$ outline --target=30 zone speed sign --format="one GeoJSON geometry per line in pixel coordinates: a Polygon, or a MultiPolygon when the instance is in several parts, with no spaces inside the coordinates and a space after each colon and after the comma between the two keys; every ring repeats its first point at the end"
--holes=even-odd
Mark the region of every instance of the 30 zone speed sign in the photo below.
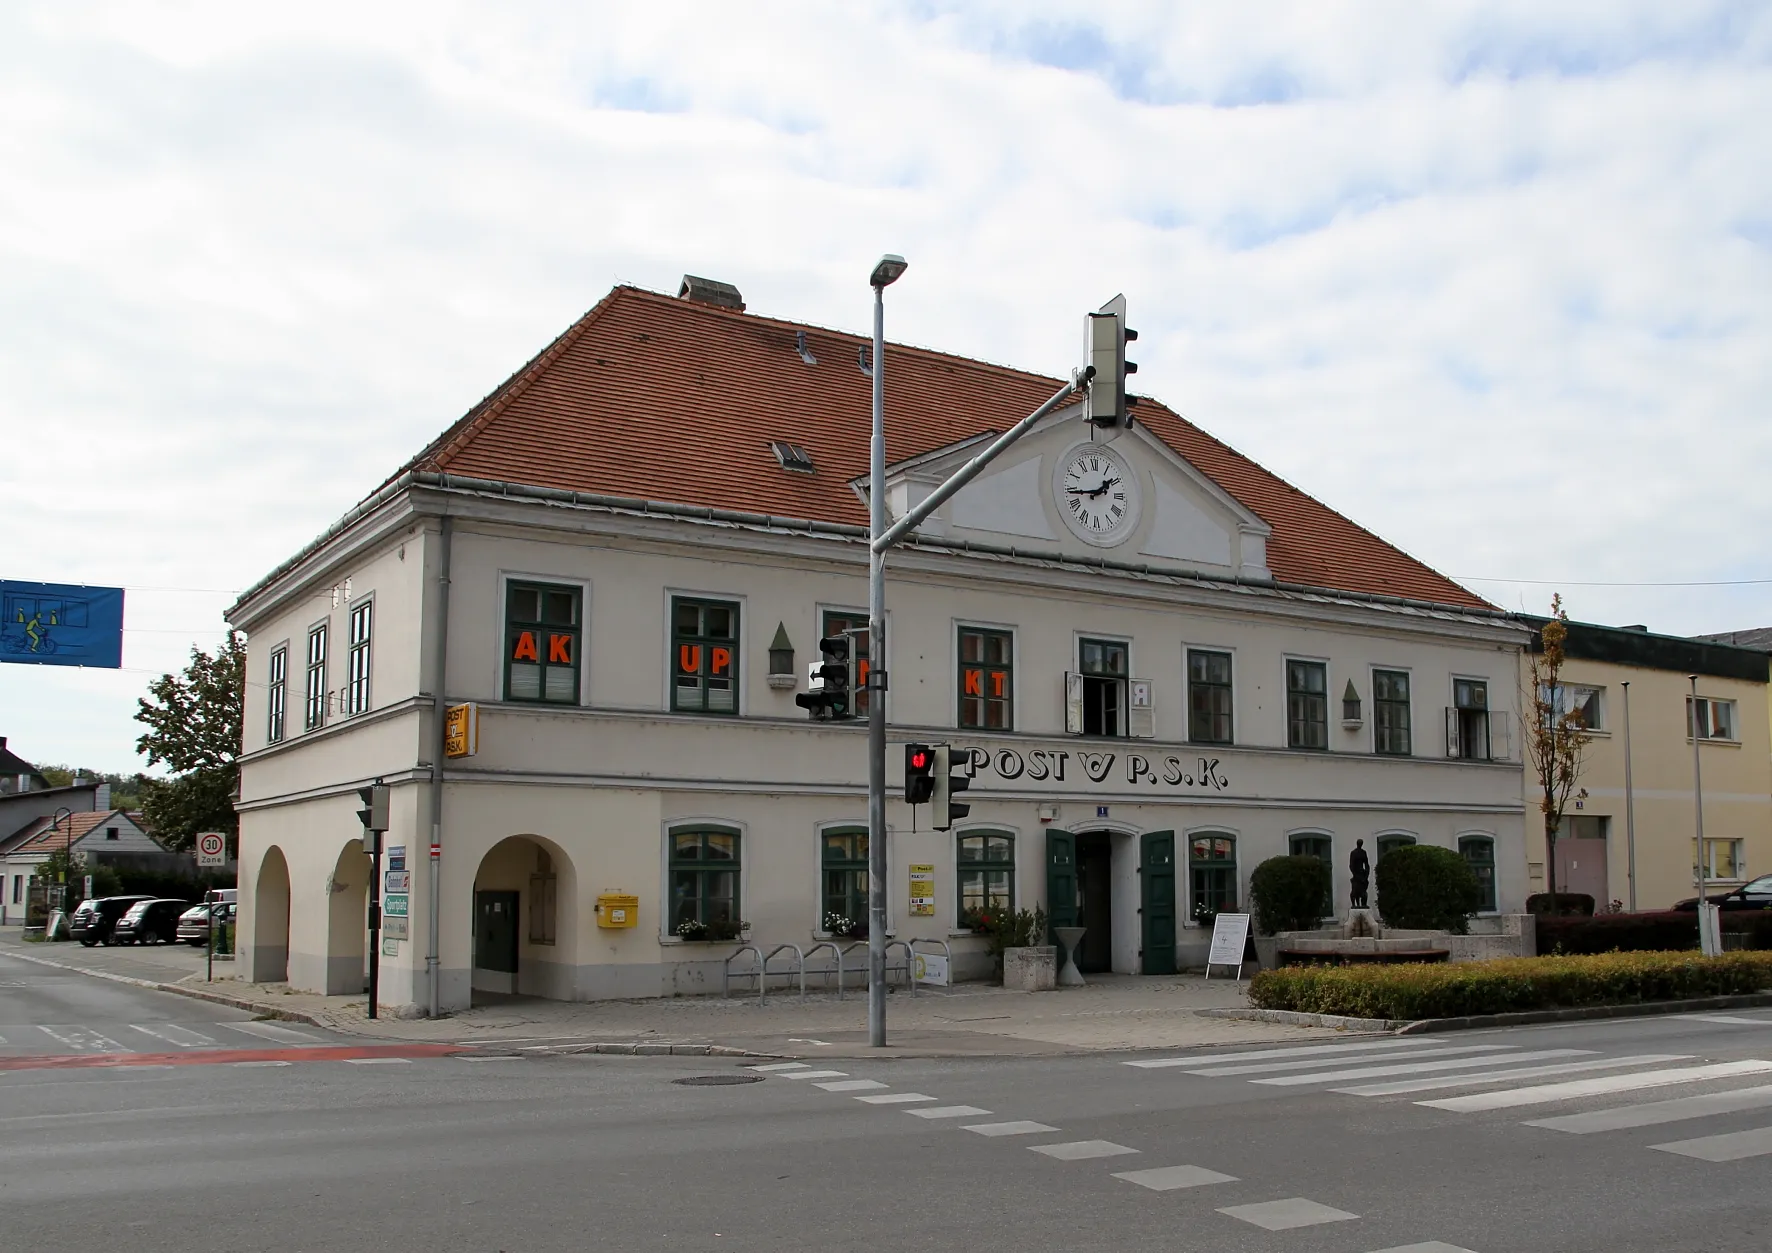
{"type": "Polygon", "coordinates": [[[225,865],[225,836],[221,833],[215,832],[199,833],[196,842],[198,866],[203,867],[219,867],[225,865]]]}

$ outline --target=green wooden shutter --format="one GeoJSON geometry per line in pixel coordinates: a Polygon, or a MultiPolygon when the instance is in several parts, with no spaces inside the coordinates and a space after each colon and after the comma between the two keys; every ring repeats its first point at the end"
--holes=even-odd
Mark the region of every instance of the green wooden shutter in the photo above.
{"type": "Polygon", "coordinates": [[[1167,831],[1146,833],[1141,836],[1140,855],[1141,940],[1143,953],[1141,970],[1146,975],[1176,974],[1176,891],[1175,834],[1167,831]]]}
{"type": "MultiPolygon", "coordinates": [[[[1050,927],[1077,926],[1077,874],[1074,836],[1067,832],[1048,830],[1046,834],[1046,908],[1050,927]]],[[[1049,935],[1049,942],[1057,944],[1056,937],[1049,935]]],[[[1062,965],[1065,955],[1061,953],[1058,959],[1062,965]]]]}

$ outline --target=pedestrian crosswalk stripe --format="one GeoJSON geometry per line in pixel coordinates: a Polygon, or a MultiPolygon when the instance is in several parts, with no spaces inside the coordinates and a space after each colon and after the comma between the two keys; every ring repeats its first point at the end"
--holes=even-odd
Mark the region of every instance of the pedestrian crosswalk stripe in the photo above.
{"type": "Polygon", "coordinates": [[[1691,1060],[1691,1055],[1667,1055],[1652,1054],[1598,1059],[1579,1062],[1494,1070],[1478,1073],[1393,1081],[1331,1089],[1337,1093],[1363,1097],[1393,1095],[1462,1086],[1477,1086],[1564,1074],[1641,1065],[1659,1065],[1669,1062],[1691,1060]]]}
{"type": "MultiPolygon", "coordinates": [[[[1250,1082],[1263,1085],[1286,1086],[1403,1074],[1434,1072],[1492,1065],[1498,1059],[1493,1056],[1467,1057],[1357,1068],[1326,1072],[1255,1079],[1250,1082]]],[[[1571,1049],[1564,1048],[1510,1054],[1505,1060],[1536,1061],[1559,1057],[1592,1056],[1593,1050],[1571,1049]]]]}
{"type": "Polygon", "coordinates": [[[1192,1165],[1178,1165],[1115,1173],[1113,1177],[1156,1191],[1166,1191],[1238,1181],[1235,1177],[1192,1165]]]}
{"type": "Polygon", "coordinates": [[[1772,1085],[1734,1091],[1703,1094],[1531,1121],[1526,1124],[1575,1134],[1584,1134],[1656,1125],[1712,1115],[1730,1113],[1772,1106],[1772,1085]]]}
{"type": "Polygon", "coordinates": [[[319,1036],[263,1021],[235,1021],[215,1024],[216,1026],[276,1042],[310,1044],[319,1042],[319,1036]]]}
{"type": "Polygon", "coordinates": [[[1478,1044],[1396,1055],[1318,1057],[1301,1061],[1265,1062],[1243,1065],[1220,1066],[1188,1071],[1189,1074],[1213,1077],[1236,1076],[1263,1073],[1274,1073],[1348,1064],[1372,1064],[1396,1062],[1410,1062],[1423,1057],[1440,1057],[1478,1053],[1505,1052],[1518,1047],[1514,1045],[1492,1044],[1478,1044]]]}
{"type": "Polygon", "coordinates": [[[1409,1049],[1440,1046],[1442,1041],[1419,1037],[1402,1038],[1380,1038],[1366,1042],[1294,1047],[1223,1054],[1126,1061],[1123,1065],[1143,1069],[1157,1069],[1191,1067],[1223,1063],[1241,1062],[1267,1058],[1301,1057],[1316,1054],[1335,1054],[1396,1049],[1409,1049]]]}
{"type": "Polygon", "coordinates": [[[928,1119],[945,1119],[950,1118],[988,1115],[992,1112],[982,1108],[965,1105],[957,1105],[902,1111],[913,1116],[928,1119]]]}
{"type": "Polygon", "coordinates": [[[1712,1162],[1725,1162],[1772,1154],[1772,1127],[1754,1129],[1650,1146],[1657,1150],[1712,1162]]]}
{"type": "Polygon", "coordinates": [[[38,1025],[37,1029],[43,1032],[60,1044],[74,1052],[130,1052],[122,1044],[100,1033],[81,1026],[38,1025]]]}
{"type": "Polygon", "coordinates": [[[843,1092],[884,1089],[887,1085],[879,1081],[866,1079],[847,1079],[830,1082],[821,1082],[813,1085],[823,1090],[833,1092],[843,1092]]]}
{"type": "Polygon", "coordinates": [[[847,1073],[833,1070],[805,1070],[782,1073],[779,1077],[797,1080],[829,1079],[842,1078],[846,1077],[847,1073]]]}
{"type": "Polygon", "coordinates": [[[1281,1200],[1219,1208],[1218,1212],[1270,1231],[1288,1230],[1306,1226],[1357,1219],[1358,1215],[1303,1198],[1295,1197],[1281,1200]]]}
{"type": "Polygon", "coordinates": [[[411,1059],[400,1057],[366,1057],[362,1058],[348,1058],[344,1059],[348,1064],[363,1065],[411,1064],[411,1059]]]}
{"type": "Polygon", "coordinates": [[[212,1046],[217,1043],[213,1038],[177,1024],[164,1023],[154,1025],[130,1024],[131,1029],[157,1040],[182,1048],[212,1046]]]}
{"type": "MultiPolygon", "coordinates": [[[[998,1123],[967,1125],[964,1129],[977,1134],[989,1137],[999,1137],[1053,1132],[1059,1129],[1049,1125],[1029,1120],[1015,1120],[998,1123]]],[[[907,1111],[915,1113],[920,1111],[907,1111]]]]}
{"type": "Polygon", "coordinates": [[[1405,1246],[1400,1246],[1385,1250],[1376,1251],[1376,1253],[1471,1253],[1471,1251],[1442,1241],[1431,1241],[1405,1246]]]}
{"type": "Polygon", "coordinates": [[[750,1066],[748,1069],[759,1072],[772,1073],[810,1069],[807,1063],[797,1062],[788,1062],[750,1066]]]}
{"type": "Polygon", "coordinates": [[[858,1101],[871,1104],[887,1105],[930,1102],[938,1098],[918,1093],[885,1093],[881,1094],[859,1096],[854,1098],[858,1101]]]}
{"type": "Polygon", "coordinates": [[[1065,1161],[1083,1160],[1123,1155],[1137,1154],[1139,1150],[1104,1140],[1086,1140],[1066,1143],[1030,1146],[1030,1151],[1065,1161]]]}
{"type": "Polygon", "coordinates": [[[1636,1090],[1772,1071],[1772,1061],[1752,1059],[1694,1067],[1650,1071],[1633,1074],[1605,1076],[1553,1084],[1417,1102],[1419,1105],[1456,1112],[1472,1112],[1554,1102],[1584,1096],[1636,1090]]]}

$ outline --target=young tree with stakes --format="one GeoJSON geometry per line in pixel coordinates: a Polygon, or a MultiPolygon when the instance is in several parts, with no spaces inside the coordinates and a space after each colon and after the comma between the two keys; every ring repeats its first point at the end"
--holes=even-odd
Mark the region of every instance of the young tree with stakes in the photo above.
{"type": "Polygon", "coordinates": [[[1540,649],[1528,653],[1530,682],[1529,715],[1522,732],[1528,758],[1540,790],[1539,805],[1545,824],[1547,881],[1553,913],[1557,910],[1556,846],[1564,813],[1583,766],[1584,750],[1592,738],[1581,711],[1561,696],[1561,674],[1566,661],[1567,618],[1559,594],[1552,597],[1552,615],[1539,631],[1540,649]]]}

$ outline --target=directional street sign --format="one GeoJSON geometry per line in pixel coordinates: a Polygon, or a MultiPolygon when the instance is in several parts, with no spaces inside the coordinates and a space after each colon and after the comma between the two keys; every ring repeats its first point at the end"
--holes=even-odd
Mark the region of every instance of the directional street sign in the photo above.
{"type": "Polygon", "coordinates": [[[221,867],[225,865],[225,835],[217,832],[207,832],[198,834],[196,842],[198,867],[221,867]]]}

